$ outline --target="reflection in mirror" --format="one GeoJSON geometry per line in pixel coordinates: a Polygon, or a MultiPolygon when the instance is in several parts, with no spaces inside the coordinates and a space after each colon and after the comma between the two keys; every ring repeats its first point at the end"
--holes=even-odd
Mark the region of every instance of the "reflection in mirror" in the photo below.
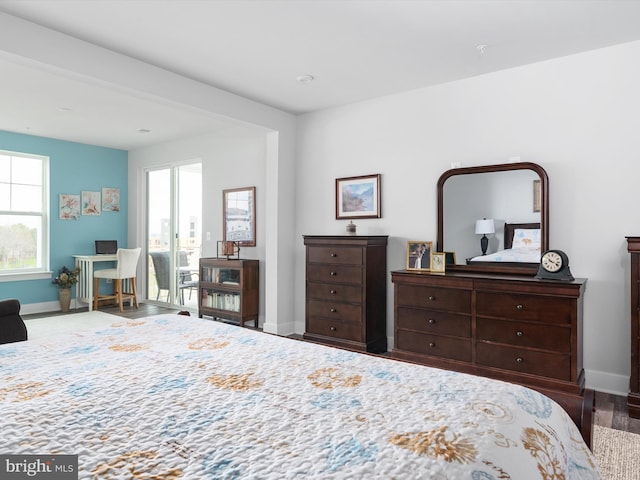
{"type": "MultiPolygon", "coordinates": [[[[438,183],[438,251],[455,252],[456,264],[453,269],[463,265],[465,270],[495,271],[514,272],[521,270],[526,274],[530,268],[535,273],[541,251],[548,249],[548,227],[547,176],[542,167],[531,163],[510,164],[455,169],[444,172],[438,183]],[[516,239],[522,240],[514,245],[505,244],[505,224],[528,224],[515,226],[516,239]],[[486,256],[482,255],[481,239],[485,234],[488,240],[486,256]],[[491,222],[484,222],[483,219],[493,220],[494,232],[489,234],[491,222]]],[[[514,230],[510,228],[507,243],[513,236],[514,230]]]]}

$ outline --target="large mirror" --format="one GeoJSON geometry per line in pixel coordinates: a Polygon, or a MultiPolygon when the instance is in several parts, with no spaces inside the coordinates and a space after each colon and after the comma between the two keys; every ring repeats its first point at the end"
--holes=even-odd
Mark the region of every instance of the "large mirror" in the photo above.
{"type": "Polygon", "coordinates": [[[447,270],[505,273],[536,274],[538,267],[540,253],[548,249],[549,228],[548,223],[548,178],[544,169],[537,164],[526,162],[452,169],[442,174],[438,182],[438,227],[437,250],[441,252],[453,252],[447,258],[455,259],[454,263],[447,265],[447,270]]]}

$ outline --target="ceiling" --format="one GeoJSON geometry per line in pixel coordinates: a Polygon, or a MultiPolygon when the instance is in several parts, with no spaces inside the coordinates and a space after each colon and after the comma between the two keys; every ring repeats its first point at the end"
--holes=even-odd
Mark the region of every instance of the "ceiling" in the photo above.
{"type": "MultiPolygon", "coordinates": [[[[387,0],[231,0],[0,0],[0,11],[15,16],[296,115],[455,80],[640,39],[640,1],[628,0],[465,0],[387,0]],[[301,75],[313,75],[314,80],[304,85],[296,80],[301,75]]],[[[125,149],[186,137],[224,128],[225,124],[216,118],[170,105],[157,103],[39,69],[0,58],[0,129],[125,149]],[[152,133],[138,133],[138,129],[149,129],[152,133]]]]}

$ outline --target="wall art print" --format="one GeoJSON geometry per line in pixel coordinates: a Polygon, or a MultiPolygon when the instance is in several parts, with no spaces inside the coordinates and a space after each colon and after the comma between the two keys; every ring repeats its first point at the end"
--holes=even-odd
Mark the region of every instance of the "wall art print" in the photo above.
{"type": "Polygon", "coordinates": [[[102,212],[120,212],[120,188],[104,187],[102,189],[102,212]]]}
{"type": "Polygon", "coordinates": [[[100,215],[101,211],[101,199],[100,201],[101,193],[98,191],[82,191],[82,215],[90,215],[88,216],[100,215]]]}
{"type": "Polygon", "coordinates": [[[336,199],[336,219],[375,218],[381,218],[381,213],[380,174],[353,177],[337,178],[335,181],[336,199]]]}
{"type": "Polygon", "coordinates": [[[59,219],[64,220],[79,220],[80,216],[80,195],[76,194],[59,194],[59,219]]]}

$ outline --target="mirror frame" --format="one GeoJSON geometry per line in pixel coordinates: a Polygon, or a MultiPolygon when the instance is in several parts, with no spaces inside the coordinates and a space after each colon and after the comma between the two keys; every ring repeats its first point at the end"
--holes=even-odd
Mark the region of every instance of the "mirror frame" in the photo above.
{"type": "MultiPolygon", "coordinates": [[[[541,196],[540,215],[541,237],[541,247],[542,253],[549,248],[549,214],[548,177],[546,172],[540,165],[530,162],[517,162],[519,163],[500,164],[451,169],[444,172],[440,177],[437,184],[438,228],[436,249],[440,252],[446,251],[443,244],[444,230],[443,208],[444,204],[444,186],[446,181],[453,176],[519,170],[531,170],[539,176],[540,180],[541,196]]],[[[480,273],[500,273],[530,275],[536,275],[540,263],[522,263],[522,265],[515,265],[511,263],[507,265],[496,264],[472,265],[446,265],[447,271],[475,272],[480,273]]]]}

